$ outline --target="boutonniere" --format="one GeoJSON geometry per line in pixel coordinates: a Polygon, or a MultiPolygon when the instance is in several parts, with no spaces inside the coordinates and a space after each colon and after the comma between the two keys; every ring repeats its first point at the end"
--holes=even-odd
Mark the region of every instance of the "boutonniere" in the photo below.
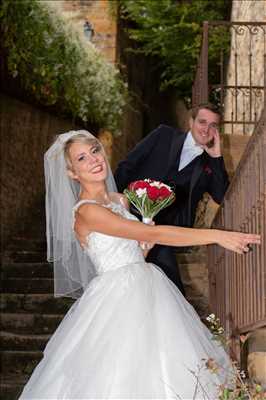
{"type": "Polygon", "coordinates": [[[212,172],[211,168],[207,165],[205,165],[204,168],[204,172],[208,175],[212,174],[212,172]]]}

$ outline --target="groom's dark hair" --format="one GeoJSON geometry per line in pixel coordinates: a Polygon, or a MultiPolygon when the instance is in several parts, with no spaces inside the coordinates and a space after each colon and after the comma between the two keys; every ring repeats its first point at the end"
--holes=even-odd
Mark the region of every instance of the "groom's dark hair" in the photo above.
{"type": "Polygon", "coordinates": [[[211,103],[202,103],[192,108],[191,113],[192,118],[195,119],[197,116],[200,110],[205,109],[210,111],[214,113],[219,115],[221,119],[221,111],[218,106],[215,105],[211,103]]]}

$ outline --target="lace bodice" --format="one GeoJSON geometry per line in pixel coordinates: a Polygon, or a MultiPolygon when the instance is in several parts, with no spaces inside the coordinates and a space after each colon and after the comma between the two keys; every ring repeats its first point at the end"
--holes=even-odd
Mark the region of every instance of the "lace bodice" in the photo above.
{"type": "MultiPolygon", "coordinates": [[[[87,235],[84,250],[89,256],[96,268],[98,274],[104,273],[104,272],[116,269],[126,265],[138,262],[145,262],[144,257],[138,242],[134,240],[116,237],[96,232],[91,232],[87,235]]],[[[118,214],[125,218],[133,220],[137,220],[137,218],[129,212],[126,208],[119,204],[112,202],[108,206],[104,205],[101,206],[111,209],[113,212],[118,214]]],[[[89,203],[98,204],[94,201],[90,200],[82,200],[77,203],[73,209],[73,219],[74,221],[76,211],[82,204],[89,203]]]]}

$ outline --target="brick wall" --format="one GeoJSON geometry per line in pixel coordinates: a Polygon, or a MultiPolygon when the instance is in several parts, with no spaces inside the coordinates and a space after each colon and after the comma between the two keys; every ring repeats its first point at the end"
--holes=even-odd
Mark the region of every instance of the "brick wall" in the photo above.
{"type": "Polygon", "coordinates": [[[44,236],[44,191],[43,158],[44,153],[52,141],[55,135],[73,129],[73,125],[70,121],[58,118],[46,112],[2,94],[0,95],[1,117],[0,121],[1,141],[1,159],[2,163],[1,174],[1,201],[2,237],[5,241],[12,233],[20,234],[44,236]]]}

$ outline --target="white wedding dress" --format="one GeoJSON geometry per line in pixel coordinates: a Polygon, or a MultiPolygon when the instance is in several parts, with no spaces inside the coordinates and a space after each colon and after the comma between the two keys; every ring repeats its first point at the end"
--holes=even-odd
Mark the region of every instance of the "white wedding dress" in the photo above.
{"type": "MultiPolygon", "coordinates": [[[[46,346],[43,359],[36,368],[24,389],[20,399],[70,399],[75,400],[100,399],[217,399],[218,386],[230,377],[231,369],[229,359],[223,349],[212,339],[212,335],[201,322],[198,316],[176,287],[157,266],[145,262],[137,241],[114,237],[94,232],[88,234],[86,251],[97,267],[98,276],[91,281],[81,298],[75,302],[46,346]],[[222,368],[219,374],[213,374],[205,368],[205,360],[213,357],[222,368]]],[[[111,202],[110,209],[129,219],[136,219],[122,206],[111,202]]],[[[80,205],[83,201],[78,203],[74,210],[80,205]]]]}

